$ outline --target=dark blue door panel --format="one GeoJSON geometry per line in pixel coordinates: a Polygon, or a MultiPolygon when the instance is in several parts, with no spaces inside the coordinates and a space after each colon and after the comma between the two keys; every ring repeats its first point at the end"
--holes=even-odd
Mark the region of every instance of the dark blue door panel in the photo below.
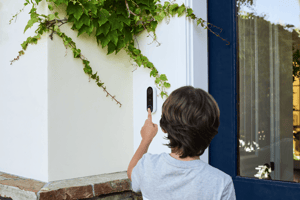
{"type": "Polygon", "coordinates": [[[236,37],[235,30],[236,32],[234,16],[235,18],[234,1],[228,1],[208,0],[208,22],[223,29],[221,33],[219,29],[212,27],[211,29],[222,37],[230,42],[229,46],[225,41],[208,31],[209,43],[209,92],[216,100],[220,109],[220,123],[219,132],[212,142],[209,149],[209,163],[225,172],[233,177],[237,175],[236,168],[237,155],[236,151],[237,143],[236,112],[236,64],[235,60],[236,54],[236,37]]]}

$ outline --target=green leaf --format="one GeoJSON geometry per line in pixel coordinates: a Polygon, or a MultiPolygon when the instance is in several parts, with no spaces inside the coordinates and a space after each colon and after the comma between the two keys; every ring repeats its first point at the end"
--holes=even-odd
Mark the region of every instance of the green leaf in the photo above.
{"type": "Polygon", "coordinates": [[[139,68],[142,64],[142,60],[140,55],[136,57],[135,62],[138,64],[139,68]]]}
{"type": "Polygon", "coordinates": [[[134,47],[134,43],[133,42],[128,45],[128,49],[131,51],[134,51],[132,50],[136,47],[134,47]]]}
{"type": "MultiPolygon", "coordinates": [[[[83,25],[83,21],[79,20],[79,21],[76,20],[74,16],[75,22],[74,20],[74,25],[75,25],[77,30],[79,30],[83,25]]],[[[73,15],[72,14],[72,16],[73,16],[73,15]]]]}
{"type": "Polygon", "coordinates": [[[197,21],[197,27],[202,21],[202,19],[200,17],[197,21]]]}
{"type": "Polygon", "coordinates": [[[154,17],[156,21],[160,22],[161,21],[163,20],[166,15],[164,11],[163,11],[158,14],[160,15],[157,15],[154,17]]]}
{"type": "Polygon", "coordinates": [[[92,69],[90,67],[86,67],[83,69],[86,74],[92,74],[92,69]]]}
{"type": "Polygon", "coordinates": [[[163,20],[159,15],[155,15],[154,18],[155,20],[159,22],[163,20]]]}
{"type": "Polygon", "coordinates": [[[140,20],[139,16],[134,16],[134,19],[135,23],[139,21],[140,20]]]}
{"type": "MultiPolygon", "coordinates": [[[[145,62],[149,62],[148,58],[145,56],[141,55],[142,61],[145,62]]],[[[146,67],[145,65],[144,67],[146,67]]]]}
{"type": "Polygon", "coordinates": [[[41,0],[35,0],[36,3],[39,4],[39,2],[43,1],[41,0]]]}
{"type": "Polygon", "coordinates": [[[108,51],[107,55],[108,55],[114,52],[116,48],[116,47],[113,42],[109,42],[108,47],[108,51]]]}
{"type": "Polygon", "coordinates": [[[124,47],[125,47],[125,42],[123,38],[121,37],[123,36],[119,36],[117,47],[116,54],[124,47]]]}
{"type": "Polygon", "coordinates": [[[24,34],[28,28],[32,27],[34,23],[38,22],[38,18],[37,17],[35,18],[31,18],[28,22],[24,30],[24,34]]]}
{"type": "Polygon", "coordinates": [[[116,14],[112,14],[108,19],[111,24],[111,30],[114,30],[119,29],[121,32],[123,28],[123,23],[119,21],[118,22],[117,16],[116,14]]]}
{"type": "Polygon", "coordinates": [[[105,9],[102,9],[102,10],[98,12],[98,17],[99,17],[98,21],[100,27],[101,26],[108,21],[109,16],[109,12],[105,9]]]}
{"type": "Polygon", "coordinates": [[[156,78],[155,83],[158,84],[159,84],[160,80],[160,78],[156,78]]]}
{"type": "Polygon", "coordinates": [[[74,58],[76,58],[80,56],[81,50],[79,49],[72,48],[74,49],[72,49],[73,51],[74,58]]]}
{"type": "Polygon", "coordinates": [[[170,84],[165,82],[164,81],[164,86],[167,88],[171,87],[170,86],[170,84]]]}
{"type": "Polygon", "coordinates": [[[69,3],[71,4],[68,4],[67,9],[67,13],[68,15],[73,14],[74,14],[74,16],[78,21],[81,16],[82,16],[83,12],[83,8],[80,5],[76,3],[75,6],[73,3],[69,3]]]}
{"type": "Polygon", "coordinates": [[[56,0],[55,3],[57,6],[58,6],[63,3],[67,5],[68,5],[69,0],[56,0]]]}
{"type": "Polygon", "coordinates": [[[141,3],[146,5],[149,6],[149,0],[136,0],[136,3],[141,3]]]}
{"type": "Polygon", "coordinates": [[[55,12],[55,17],[59,19],[60,19],[58,15],[58,12],[55,12]]]}
{"type": "Polygon", "coordinates": [[[176,13],[178,9],[178,4],[176,3],[177,4],[172,4],[169,8],[169,10],[172,16],[174,16],[176,13]]]}
{"type": "Polygon", "coordinates": [[[122,31],[123,27],[123,23],[122,22],[114,21],[115,22],[111,23],[111,30],[118,30],[122,31]]]}
{"type": "Polygon", "coordinates": [[[84,59],[83,62],[83,64],[87,65],[85,66],[89,65],[90,61],[84,59]]]}
{"type": "Polygon", "coordinates": [[[178,9],[177,11],[178,13],[178,17],[179,17],[183,15],[186,8],[185,7],[183,3],[178,9]]]}
{"type": "Polygon", "coordinates": [[[108,35],[110,36],[110,40],[115,44],[116,47],[117,45],[118,39],[118,35],[117,30],[113,30],[115,31],[110,31],[108,35]]]}
{"type": "Polygon", "coordinates": [[[104,83],[97,83],[97,84],[100,88],[104,83]]]}
{"type": "Polygon", "coordinates": [[[118,20],[126,24],[126,25],[130,26],[131,21],[130,18],[126,17],[125,17],[122,15],[118,15],[118,20]]]}
{"type": "Polygon", "coordinates": [[[53,14],[49,14],[48,16],[50,21],[54,19],[55,19],[55,15],[53,14]]]}
{"type": "Polygon", "coordinates": [[[153,63],[149,62],[148,61],[147,66],[148,68],[152,69],[154,67],[153,63]]]}
{"type": "Polygon", "coordinates": [[[133,52],[136,56],[140,54],[142,52],[138,49],[133,49],[133,52]]]}
{"type": "Polygon", "coordinates": [[[91,12],[95,15],[97,15],[97,12],[98,10],[96,6],[94,6],[91,8],[91,12]]]}
{"type": "Polygon", "coordinates": [[[93,22],[94,27],[97,29],[99,26],[98,21],[96,19],[92,19],[91,22],[92,24],[93,22]]]}
{"type": "Polygon", "coordinates": [[[85,14],[84,13],[78,21],[80,21],[84,24],[88,26],[90,26],[90,21],[91,23],[90,17],[85,14]]]}
{"type": "Polygon", "coordinates": [[[54,25],[54,31],[58,31],[58,27],[59,29],[58,25],[54,25]]]}
{"type": "Polygon", "coordinates": [[[73,14],[70,14],[67,21],[70,22],[76,22],[77,21],[73,14]]]}
{"type": "Polygon", "coordinates": [[[124,40],[125,44],[126,44],[132,40],[132,32],[131,34],[130,30],[126,29],[123,29],[123,34],[124,32],[125,38],[124,40]]]}
{"type": "Polygon", "coordinates": [[[161,96],[163,99],[163,95],[165,95],[167,94],[162,91],[161,92],[161,96]]]}
{"type": "Polygon", "coordinates": [[[53,8],[53,7],[50,3],[48,6],[49,10],[51,10],[52,12],[53,8]]]}
{"type": "Polygon", "coordinates": [[[135,8],[137,9],[133,12],[136,13],[138,15],[142,14],[141,13],[141,9],[139,8],[135,8]]]}
{"type": "Polygon", "coordinates": [[[97,73],[97,72],[91,76],[91,78],[96,79],[97,73]]]}
{"type": "Polygon", "coordinates": [[[94,28],[93,24],[89,25],[91,26],[83,25],[82,26],[78,31],[78,33],[77,37],[83,33],[85,32],[90,35],[92,32],[94,28]]]}
{"type": "Polygon", "coordinates": [[[169,7],[169,11],[171,11],[176,8],[178,8],[178,4],[176,3],[174,4],[173,4],[169,7]]]}
{"type": "Polygon", "coordinates": [[[193,14],[190,15],[191,19],[196,19],[196,16],[193,14]]]}
{"type": "Polygon", "coordinates": [[[83,4],[85,14],[88,14],[89,11],[95,15],[97,14],[97,6],[96,6],[91,2],[85,2],[87,3],[82,3],[82,6],[83,4]]]}
{"type": "Polygon", "coordinates": [[[167,81],[168,80],[165,74],[161,74],[160,77],[161,80],[163,81],[167,81]]]}
{"type": "Polygon", "coordinates": [[[165,3],[164,1],[163,9],[166,9],[170,4],[170,2],[166,1],[165,3]]]}
{"type": "Polygon", "coordinates": [[[151,21],[150,23],[152,27],[152,31],[154,32],[157,26],[158,22],[156,21],[151,21]]]}
{"type": "Polygon", "coordinates": [[[105,35],[107,35],[108,31],[109,33],[110,27],[110,23],[108,22],[103,25],[97,28],[96,36],[100,35],[102,33],[105,35]]]}
{"type": "Polygon", "coordinates": [[[116,7],[117,7],[116,14],[119,14],[117,15],[121,14],[123,16],[128,17],[128,13],[127,9],[123,9],[127,7],[125,7],[125,2],[121,3],[123,4],[117,4],[116,7]]]}
{"type": "Polygon", "coordinates": [[[108,44],[110,41],[110,36],[108,33],[106,36],[102,34],[98,36],[97,35],[97,39],[101,41],[102,48],[104,48],[107,44],[108,46],[108,44]]]}
{"type": "Polygon", "coordinates": [[[157,70],[155,69],[153,69],[150,74],[150,78],[151,76],[156,77],[157,73],[157,70]]]}
{"type": "Polygon", "coordinates": [[[191,15],[193,12],[194,11],[190,8],[187,9],[188,15],[191,15]]]}
{"type": "Polygon", "coordinates": [[[24,41],[21,45],[23,50],[26,50],[28,45],[27,39],[26,41],[24,41]]]}

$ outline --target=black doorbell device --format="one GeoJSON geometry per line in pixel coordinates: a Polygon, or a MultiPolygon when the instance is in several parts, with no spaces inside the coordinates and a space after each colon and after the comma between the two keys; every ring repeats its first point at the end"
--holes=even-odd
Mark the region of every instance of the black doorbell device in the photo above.
{"type": "Polygon", "coordinates": [[[147,103],[146,101],[147,105],[146,103],[147,108],[146,109],[148,113],[148,108],[150,108],[152,113],[156,112],[157,98],[157,92],[155,87],[151,86],[149,86],[146,91],[147,101],[146,99],[147,103]]]}

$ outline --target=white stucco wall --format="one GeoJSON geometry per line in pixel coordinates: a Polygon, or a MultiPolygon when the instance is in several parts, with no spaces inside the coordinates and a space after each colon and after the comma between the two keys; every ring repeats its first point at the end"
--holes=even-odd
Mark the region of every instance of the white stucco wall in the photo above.
{"type": "MultiPolygon", "coordinates": [[[[94,73],[97,71],[100,79],[105,85],[108,92],[112,95],[122,104],[121,108],[117,104],[110,96],[106,98],[106,94],[103,89],[98,87],[93,79],[89,83],[89,77],[83,71],[84,66],[81,59],[74,59],[73,52],[68,48],[66,57],[65,55],[66,50],[61,40],[56,34],[53,41],[48,40],[48,80],[49,88],[48,92],[49,140],[49,181],[57,180],[123,171],[126,171],[131,158],[133,142],[133,90],[132,71],[133,67],[129,61],[130,58],[123,49],[117,55],[113,54],[107,55],[107,47],[98,46],[95,37],[90,37],[85,33],[77,37],[78,32],[71,30],[72,24],[61,25],[61,31],[71,37],[83,54],[89,61],[94,73]]],[[[65,9],[63,7],[60,13],[63,13],[65,9]]]]}
{"type": "MultiPolygon", "coordinates": [[[[98,71],[98,75],[110,94],[115,95],[117,100],[123,104],[121,108],[97,86],[93,79],[89,83],[89,77],[84,73],[81,59],[73,59],[73,53],[70,49],[66,50],[60,38],[56,34],[52,42],[46,33],[37,45],[29,46],[24,56],[10,67],[9,61],[15,57],[21,48],[20,44],[29,36],[33,34],[36,27],[31,28],[23,35],[24,28],[29,18],[29,6],[18,18],[17,23],[8,26],[9,18],[23,7],[23,0],[19,0],[9,3],[0,3],[0,17],[6,24],[0,24],[0,49],[1,53],[0,66],[0,102],[0,171],[48,182],[52,181],[114,172],[125,171],[141,140],[140,131],[147,117],[146,106],[146,88],[150,85],[155,86],[155,78],[150,77],[150,69],[139,67],[134,71],[135,67],[131,65],[130,58],[123,49],[117,54],[106,55],[107,47],[102,49],[93,37],[89,38],[87,34],[82,34],[77,39],[77,32],[70,30],[71,25],[67,24],[61,26],[61,30],[74,40],[84,56],[88,59],[94,72],[98,71]]],[[[175,15],[167,26],[166,20],[159,23],[157,29],[157,40],[162,43],[160,47],[156,47],[156,43],[148,45],[153,39],[145,32],[138,37],[139,46],[143,54],[147,56],[161,74],[166,74],[171,87],[167,91],[169,95],[174,90],[185,85],[192,85],[208,91],[207,50],[207,31],[200,27],[196,27],[183,16],[179,18],[175,15]]],[[[165,135],[160,128],[149,148],[148,153],[155,153],[170,152],[167,146],[161,145],[169,141],[162,139],[165,135]]],[[[194,9],[196,15],[206,20],[206,1],[198,1],[186,0],[176,0],[178,4],[184,3],[194,9]]],[[[165,99],[157,96],[157,111],[152,116],[153,122],[159,125],[162,105],[165,99]]],[[[208,150],[200,158],[208,163],[208,150]]],[[[38,10],[46,11],[45,1],[38,10]]]]}
{"type": "MultiPolygon", "coordinates": [[[[23,34],[25,26],[30,18],[29,12],[32,7],[28,6],[18,16],[16,22],[14,19],[9,26],[9,21],[19,10],[23,8],[24,0],[16,0],[12,1],[4,0],[0,0],[0,102],[0,171],[26,177],[44,181],[48,179],[48,147],[47,124],[47,106],[48,102],[47,95],[47,36],[45,35],[38,41],[38,45],[29,45],[25,54],[17,61],[10,65],[10,61],[17,57],[20,50],[22,50],[21,44],[30,36],[34,36],[37,25],[35,25],[23,34]]],[[[40,13],[47,14],[46,3],[42,2],[38,9],[40,13]]]]}

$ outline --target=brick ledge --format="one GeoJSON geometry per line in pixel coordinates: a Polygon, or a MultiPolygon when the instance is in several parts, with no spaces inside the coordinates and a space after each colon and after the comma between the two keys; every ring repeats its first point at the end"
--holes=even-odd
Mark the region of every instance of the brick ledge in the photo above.
{"type": "Polygon", "coordinates": [[[132,191],[131,182],[127,176],[127,171],[123,171],[125,172],[121,172],[76,178],[45,183],[40,181],[25,178],[1,172],[0,173],[0,197],[6,197],[7,199],[20,200],[18,199],[31,200],[67,200],[88,199],[105,195],[124,192],[132,192],[135,196],[140,197],[143,195],[140,193],[135,193],[132,191]]]}

